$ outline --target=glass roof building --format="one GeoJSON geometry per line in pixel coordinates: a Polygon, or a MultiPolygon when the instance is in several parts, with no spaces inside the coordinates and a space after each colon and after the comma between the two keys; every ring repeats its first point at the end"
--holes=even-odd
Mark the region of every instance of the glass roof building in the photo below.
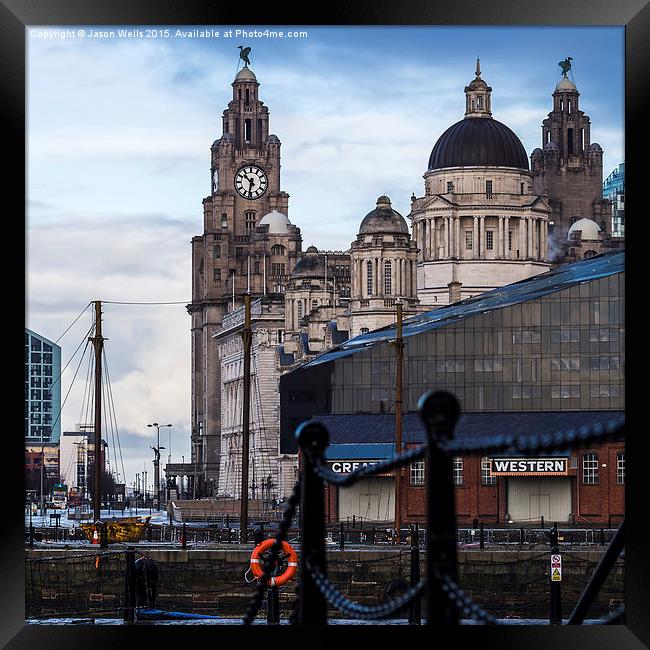
{"type": "Polygon", "coordinates": [[[59,443],[61,427],[60,423],[61,391],[59,378],[61,373],[61,348],[51,341],[26,328],[25,333],[25,354],[24,358],[25,368],[25,443],[29,445],[59,443]]]}
{"type": "MultiPolygon", "coordinates": [[[[509,413],[527,413],[526,425],[530,432],[550,418],[561,423],[561,412],[599,412],[605,420],[624,410],[624,251],[615,251],[568,265],[405,320],[403,326],[404,348],[404,413],[416,413],[418,398],[430,389],[444,389],[458,396],[463,413],[492,413],[491,418],[481,417],[482,427],[492,429],[497,419],[509,413]]],[[[396,336],[395,326],[389,326],[352,338],[281,377],[281,453],[295,453],[294,431],[297,425],[310,418],[327,416],[331,433],[369,424],[368,415],[395,413],[395,350],[390,343],[396,336]],[[345,421],[345,427],[336,426],[333,420],[345,421]]],[[[359,443],[389,443],[391,434],[381,435],[382,427],[372,427],[377,433],[368,432],[359,443]]],[[[353,442],[347,438],[330,442],[353,442]]]]}
{"type": "Polygon", "coordinates": [[[624,207],[625,201],[625,163],[621,163],[607,178],[603,184],[603,198],[609,198],[612,202],[612,218],[611,229],[613,237],[624,237],[625,231],[625,223],[624,219],[625,211],[624,207]]]}

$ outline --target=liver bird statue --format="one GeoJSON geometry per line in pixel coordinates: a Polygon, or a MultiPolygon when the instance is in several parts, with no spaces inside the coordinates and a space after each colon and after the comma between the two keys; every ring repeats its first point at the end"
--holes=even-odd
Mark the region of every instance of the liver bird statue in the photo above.
{"type": "Polygon", "coordinates": [[[249,60],[248,56],[252,48],[248,47],[244,48],[241,45],[237,47],[240,49],[240,59],[244,61],[246,68],[250,64],[250,60],[249,60]]]}
{"type": "Polygon", "coordinates": [[[558,63],[562,70],[563,77],[567,77],[567,72],[571,69],[571,65],[572,57],[567,57],[566,59],[558,63]]]}

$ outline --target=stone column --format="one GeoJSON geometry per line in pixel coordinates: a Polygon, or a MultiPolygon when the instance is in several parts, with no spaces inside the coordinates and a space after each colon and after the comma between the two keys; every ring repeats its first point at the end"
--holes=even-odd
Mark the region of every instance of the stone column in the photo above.
{"type": "Polygon", "coordinates": [[[411,295],[416,297],[417,291],[417,269],[415,264],[409,262],[409,272],[411,280],[411,295]]]}
{"type": "Polygon", "coordinates": [[[509,248],[509,240],[510,242],[509,236],[510,228],[509,217],[504,217],[504,257],[507,259],[511,259],[512,255],[511,251],[509,248]]]}
{"type": "Polygon", "coordinates": [[[455,236],[456,247],[455,245],[455,256],[460,259],[461,253],[461,240],[460,242],[461,234],[461,222],[460,217],[456,216],[455,221],[456,225],[455,236]]]}
{"type": "Polygon", "coordinates": [[[502,257],[503,243],[503,230],[502,217],[497,216],[497,227],[495,247],[495,258],[498,259],[502,257]]]}
{"type": "Polygon", "coordinates": [[[547,242],[547,233],[548,223],[545,219],[542,223],[542,249],[541,254],[542,252],[541,259],[545,261],[548,257],[547,242]]]}
{"type": "Polygon", "coordinates": [[[527,241],[527,257],[533,257],[533,227],[532,229],[533,224],[531,219],[528,216],[526,219],[527,241]]]}
{"type": "Polygon", "coordinates": [[[479,259],[479,220],[475,215],[473,218],[473,240],[472,253],[471,257],[474,259],[479,259]]]}
{"type": "Polygon", "coordinates": [[[485,254],[485,217],[480,215],[479,220],[479,257],[483,258],[485,254]]]}

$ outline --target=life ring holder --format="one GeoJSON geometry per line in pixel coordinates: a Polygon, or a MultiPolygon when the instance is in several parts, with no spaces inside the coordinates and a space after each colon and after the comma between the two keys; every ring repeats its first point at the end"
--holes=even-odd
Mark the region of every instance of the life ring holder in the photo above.
{"type": "MultiPolygon", "coordinates": [[[[282,541],[282,551],[288,558],[286,570],[279,575],[275,576],[271,576],[268,586],[273,587],[281,586],[285,584],[295,576],[297,572],[297,554],[288,542],[282,541]]],[[[255,579],[259,580],[263,575],[263,561],[261,556],[273,546],[276,540],[272,538],[263,541],[255,547],[252,553],[250,561],[250,569],[255,579]]]]}

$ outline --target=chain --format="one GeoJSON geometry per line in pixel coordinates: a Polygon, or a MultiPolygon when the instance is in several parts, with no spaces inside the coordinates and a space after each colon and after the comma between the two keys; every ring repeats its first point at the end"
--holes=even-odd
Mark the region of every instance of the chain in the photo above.
{"type": "Polygon", "coordinates": [[[325,598],[334,608],[351,617],[364,620],[375,620],[386,618],[404,607],[425,590],[425,583],[421,581],[416,586],[411,588],[403,595],[387,603],[373,607],[359,605],[346,598],[341,592],[337,590],[318,568],[311,563],[310,559],[307,559],[306,564],[312,578],[325,598]]]}
{"type": "Polygon", "coordinates": [[[268,554],[263,563],[263,574],[259,579],[258,585],[255,593],[249,604],[247,611],[243,619],[243,625],[250,625],[260,609],[262,605],[265,591],[276,563],[277,557],[286,538],[288,530],[294,517],[299,500],[300,490],[300,484],[298,481],[295,485],[286,509],[283,514],[283,518],[280,523],[278,533],[276,534],[274,543],[271,547],[268,554]]]}
{"type": "Polygon", "coordinates": [[[478,621],[488,624],[493,625],[497,624],[497,619],[486,612],[477,604],[447,575],[443,575],[440,580],[441,587],[454,605],[461,611],[468,616],[478,621]]]}

